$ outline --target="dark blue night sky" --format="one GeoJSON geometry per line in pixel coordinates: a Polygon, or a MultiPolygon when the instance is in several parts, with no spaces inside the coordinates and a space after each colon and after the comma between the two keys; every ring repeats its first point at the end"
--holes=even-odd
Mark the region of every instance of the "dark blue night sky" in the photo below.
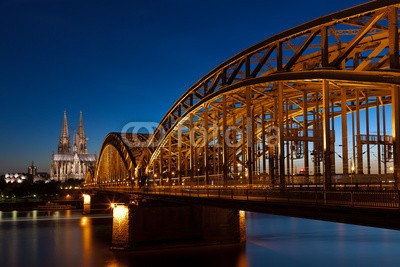
{"type": "Polygon", "coordinates": [[[63,111],[67,110],[70,134],[77,129],[80,109],[82,111],[89,152],[98,153],[103,139],[108,132],[121,130],[125,124],[131,121],[146,121],[159,122],[177,98],[199,79],[213,68],[242,50],[277,33],[326,14],[366,2],[361,0],[330,1],[324,0],[288,0],[284,1],[254,0],[241,1],[235,0],[35,0],[0,0],[0,110],[0,174],[7,172],[24,172],[33,160],[40,171],[49,172],[52,151],[56,152],[62,123],[63,111]]]}

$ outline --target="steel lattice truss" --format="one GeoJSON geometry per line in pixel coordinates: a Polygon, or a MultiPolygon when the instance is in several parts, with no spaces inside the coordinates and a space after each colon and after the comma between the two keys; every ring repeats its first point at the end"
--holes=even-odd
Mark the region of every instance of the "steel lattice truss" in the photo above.
{"type": "Polygon", "coordinates": [[[287,183],[324,183],[326,187],[339,179],[356,179],[370,182],[377,178],[396,181],[400,167],[400,146],[396,136],[400,134],[399,90],[400,78],[399,67],[399,1],[386,0],[371,2],[319,18],[274,36],[243,51],[215,68],[186,91],[169,110],[154,133],[140,146],[129,144],[118,134],[109,134],[104,141],[92,182],[115,182],[117,177],[129,177],[135,180],[145,177],[147,182],[163,184],[196,184],[262,183],[283,185],[287,183]]]}

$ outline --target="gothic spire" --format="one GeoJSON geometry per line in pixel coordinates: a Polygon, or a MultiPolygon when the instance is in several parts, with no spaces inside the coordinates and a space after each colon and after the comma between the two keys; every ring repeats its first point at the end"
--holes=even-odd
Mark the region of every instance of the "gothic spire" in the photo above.
{"type": "Polygon", "coordinates": [[[64,110],[64,115],[62,129],[61,137],[68,137],[69,139],[68,126],[67,119],[66,110],[64,110]]]}
{"type": "Polygon", "coordinates": [[[77,150],[79,154],[87,154],[86,136],[85,136],[83,124],[82,111],[80,111],[79,126],[77,135],[78,139],[77,146],[77,150]]]}
{"type": "Polygon", "coordinates": [[[80,138],[85,138],[84,129],[83,124],[82,111],[80,111],[79,126],[78,130],[78,134],[80,138]]]}
{"type": "Polygon", "coordinates": [[[64,110],[64,116],[63,121],[62,130],[59,142],[58,149],[58,153],[61,154],[66,154],[70,152],[70,139],[68,131],[68,126],[67,119],[66,110],[64,110]]]}

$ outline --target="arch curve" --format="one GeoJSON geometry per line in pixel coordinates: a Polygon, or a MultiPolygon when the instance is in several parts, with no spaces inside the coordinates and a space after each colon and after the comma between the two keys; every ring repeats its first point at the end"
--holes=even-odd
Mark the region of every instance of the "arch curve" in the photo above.
{"type": "Polygon", "coordinates": [[[278,34],[244,50],[213,69],[187,90],[172,106],[161,121],[159,126],[151,136],[147,135],[145,145],[133,148],[123,141],[122,133],[110,133],[103,143],[95,173],[95,179],[100,176],[103,154],[114,153],[131,177],[139,177],[139,170],[145,169],[147,174],[160,184],[185,184],[184,180],[194,183],[214,184],[216,180],[225,184],[232,180],[238,183],[268,182],[273,185],[278,181],[282,187],[288,182],[303,181],[317,183],[324,183],[325,187],[334,180],[342,179],[347,181],[354,176],[358,179],[373,180],[387,174],[388,164],[392,164],[393,170],[385,179],[397,181],[400,171],[400,143],[396,137],[400,135],[400,110],[399,15],[400,2],[393,0],[374,1],[321,17],[278,34]],[[304,177],[297,179],[294,160],[299,160],[304,177]],[[386,131],[386,116],[390,111],[393,116],[391,132],[386,131]],[[376,163],[371,164],[372,149],[378,154],[376,163]],[[373,113],[377,122],[368,124],[373,113]]]}
{"type": "Polygon", "coordinates": [[[141,165],[141,151],[146,148],[133,146],[131,141],[136,137],[145,142],[148,136],[144,134],[132,135],[134,134],[112,132],[106,136],[102,144],[94,173],[94,182],[99,183],[110,183],[112,182],[129,183],[135,182],[138,177],[138,173],[134,170],[141,165]]]}

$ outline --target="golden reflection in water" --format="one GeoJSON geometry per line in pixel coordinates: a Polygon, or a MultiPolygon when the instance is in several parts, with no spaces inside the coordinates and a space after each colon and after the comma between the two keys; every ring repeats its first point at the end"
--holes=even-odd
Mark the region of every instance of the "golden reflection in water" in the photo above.
{"type": "Polygon", "coordinates": [[[240,238],[240,243],[244,244],[246,241],[246,214],[244,210],[239,210],[239,220],[240,238]]]}
{"type": "Polygon", "coordinates": [[[39,259],[39,255],[38,251],[40,250],[38,226],[37,223],[37,210],[34,210],[29,216],[31,215],[31,228],[30,235],[32,238],[30,239],[31,243],[29,250],[29,252],[33,260],[33,262],[37,262],[39,259]]]}
{"type": "Polygon", "coordinates": [[[0,212],[0,222],[2,219],[3,214],[1,210],[0,212]]]}
{"type": "MultiPolygon", "coordinates": [[[[73,233],[74,225],[73,220],[68,220],[72,218],[71,213],[66,213],[65,211],[64,215],[66,220],[64,220],[65,222],[62,227],[66,230],[62,231],[56,231],[54,232],[55,238],[60,239],[64,239],[65,244],[64,242],[65,250],[68,251],[73,251],[76,249],[76,245],[74,243],[74,235],[72,234],[64,234],[67,232],[73,233]]],[[[57,217],[54,218],[56,222],[57,221],[57,217]]],[[[56,225],[57,229],[59,226],[57,223],[56,225]]]]}
{"type": "Polygon", "coordinates": [[[80,223],[81,227],[84,227],[88,225],[89,219],[89,218],[85,216],[80,219],[80,223]]]}
{"type": "Polygon", "coordinates": [[[53,218],[60,218],[60,211],[54,211],[53,216],[53,218]]]}
{"type": "Polygon", "coordinates": [[[120,266],[116,260],[114,259],[111,261],[106,263],[105,267],[119,267],[120,266]]]}
{"type": "Polygon", "coordinates": [[[243,249],[240,254],[238,260],[237,267],[247,267],[249,266],[248,263],[245,250],[243,249]]]}
{"type": "Polygon", "coordinates": [[[91,221],[89,217],[83,216],[80,220],[80,225],[82,229],[82,247],[83,251],[82,252],[83,262],[83,266],[91,266],[92,261],[93,253],[92,235],[92,226],[91,221]]]}
{"type": "Polygon", "coordinates": [[[18,216],[17,215],[17,211],[15,210],[13,211],[12,212],[12,220],[15,221],[16,221],[18,216]]]}
{"type": "Polygon", "coordinates": [[[37,210],[33,210],[32,213],[32,218],[33,220],[37,220],[38,212],[37,210]]]}

